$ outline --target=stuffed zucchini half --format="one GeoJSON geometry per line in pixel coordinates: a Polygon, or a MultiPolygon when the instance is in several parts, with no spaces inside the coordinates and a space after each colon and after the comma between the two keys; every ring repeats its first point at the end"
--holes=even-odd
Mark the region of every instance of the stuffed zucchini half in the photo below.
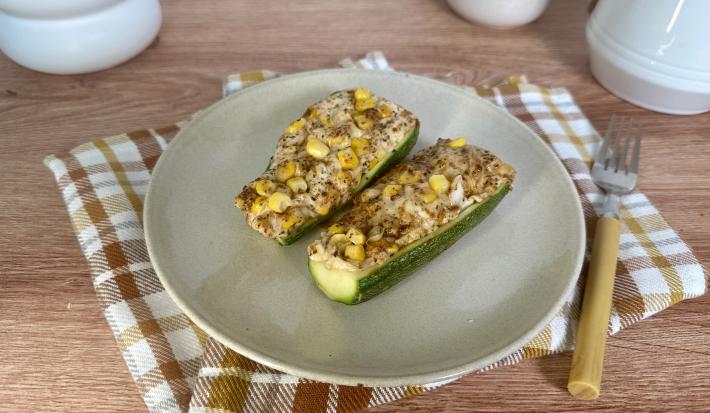
{"type": "Polygon", "coordinates": [[[378,295],[433,259],[445,250],[485,218],[511,189],[515,173],[513,168],[488,151],[466,144],[464,137],[455,140],[439,139],[436,145],[420,151],[410,160],[394,168],[355,198],[353,208],[322,233],[321,238],[308,246],[309,269],[317,285],[330,299],[347,304],[358,304],[378,295]]]}
{"type": "Polygon", "coordinates": [[[267,237],[275,239],[282,245],[288,245],[301,236],[306,229],[331,216],[341,207],[346,204],[371,181],[407,155],[416,142],[419,122],[415,115],[398,105],[375,95],[363,88],[336,92],[309,107],[303,116],[289,125],[278,141],[276,150],[267,169],[262,175],[245,186],[235,200],[235,204],[244,214],[247,224],[267,237]]]}

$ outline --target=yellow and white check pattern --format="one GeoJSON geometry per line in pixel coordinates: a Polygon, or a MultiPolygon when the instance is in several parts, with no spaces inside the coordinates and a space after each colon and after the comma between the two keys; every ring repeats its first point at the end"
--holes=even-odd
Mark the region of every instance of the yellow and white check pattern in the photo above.
{"type": "MultiPolygon", "coordinates": [[[[398,387],[349,387],[309,381],[270,369],[232,351],[208,336],[184,315],[162,287],[149,260],[145,244],[141,218],[144,198],[152,169],[169,141],[176,135],[183,123],[165,127],[136,131],[92,141],[59,156],[48,156],[44,161],[56,178],[80,245],[88,261],[97,296],[129,369],[150,412],[347,412],[359,410],[427,391],[446,383],[398,387]]],[[[706,274],[688,247],[643,194],[636,191],[622,199],[622,231],[612,312],[609,327],[610,335],[681,300],[703,295],[706,289],[706,274]]],[[[541,87],[527,82],[525,76],[514,76],[491,84],[468,89],[491,101],[520,119],[552,147],[568,170],[577,188],[588,224],[592,223],[602,200],[601,191],[592,183],[589,173],[590,157],[597,149],[600,138],[566,89],[541,87]]],[[[523,360],[572,349],[584,279],[582,275],[577,287],[548,326],[526,346],[486,369],[517,363],[523,360]]],[[[255,71],[228,76],[223,86],[226,94],[278,76],[275,72],[255,71]]],[[[392,70],[381,52],[374,52],[356,62],[347,59],[341,62],[342,66],[378,70],[392,70]]]]}

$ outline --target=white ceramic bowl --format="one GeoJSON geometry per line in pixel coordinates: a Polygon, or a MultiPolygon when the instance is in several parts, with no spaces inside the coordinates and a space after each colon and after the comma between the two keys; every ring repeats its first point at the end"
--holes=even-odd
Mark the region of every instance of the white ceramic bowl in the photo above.
{"type": "Polygon", "coordinates": [[[543,13],[547,6],[549,0],[448,0],[449,6],[458,14],[462,17],[476,24],[498,29],[507,29],[517,27],[531,22],[537,19],[543,13]]]}
{"type": "Polygon", "coordinates": [[[590,54],[591,71],[599,82],[617,96],[644,108],[671,114],[694,114],[710,111],[710,0],[655,0],[652,7],[645,0],[628,0],[620,1],[600,0],[587,24],[586,33],[590,54]]]}
{"type": "Polygon", "coordinates": [[[74,74],[102,70],[119,64],[135,56],[147,47],[158,33],[161,23],[161,10],[158,0],[0,0],[0,48],[6,55],[19,64],[34,70],[56,74],[74,74]]]}

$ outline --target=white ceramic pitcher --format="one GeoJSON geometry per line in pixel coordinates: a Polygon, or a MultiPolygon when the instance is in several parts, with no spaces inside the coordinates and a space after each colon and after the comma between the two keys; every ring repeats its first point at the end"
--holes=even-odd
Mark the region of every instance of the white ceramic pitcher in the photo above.
{"type": "Polygon", "coordinates": [[[6,55],[19,64],[38,71],[56,74],[74,74],[102,70],[119,64],[135,56],[149,45],[158,33],[161,23],[161,8],[158,0],[0,0],[0,48],[6,55]]]}
{"type": "Polygon", "coordinates": [[[613,93],[630,102],[649,109],[672,114],[692,114],[710,111],[710,0],[600,0],[596,6],[586,28],[592,72],[599,82],[613,93]]]}

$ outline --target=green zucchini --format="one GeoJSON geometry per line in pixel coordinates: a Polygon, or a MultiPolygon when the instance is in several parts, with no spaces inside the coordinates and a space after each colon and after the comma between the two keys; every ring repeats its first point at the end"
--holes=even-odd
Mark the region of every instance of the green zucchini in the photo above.
{"type": "Polygon", "coordinates": [[[347,304],[356,304],[366,301],[388,289],[419,268],[427,264],[488,216],[511,189],[515,175],[515,169],[487,150],[466,143],[466,139],[461,137],[456,139],[439,139],[436,144],[422,150],[409,160],[394,167],[354,199],[354,206],[308,246],[310,272],[317,285],[330,299],[347,304]]]}
{"type": "MultiPolygon", "coordinates": [[[[368,184],[406,157],[416,143],[418,136],[419,128],[415,127],[392,153],[379,162],[376,166],[363,177],[358,186],[353,189],[351,195],[356,195],[368,186],[368,184]]],[[[296,229],[284,237],[277,238],[278,243],[283,246],[290,245],[302,236],[306,231],[320,223],[336,215],[340,211],[347,207],[347,204],[325,216],[313,218],[296,229]]]]}
{"type": "Polygon", "coordinates": [[[309,270],[318,287],[332,300],[347,304],[356,304],[364,302],[388,289],[418,269],[425,265],[452,245],[460,238],[486,218],[510,190],[510,185],[506,184],[491,196],[479,204],[473,205],[466,209],[454,220],[442,226],[428,236],[408,245],[391,257],[382,265],[362,271],[357,272],[335,269],[328,269],[324,263],[315,261],[309,259],[309,270]]]}

